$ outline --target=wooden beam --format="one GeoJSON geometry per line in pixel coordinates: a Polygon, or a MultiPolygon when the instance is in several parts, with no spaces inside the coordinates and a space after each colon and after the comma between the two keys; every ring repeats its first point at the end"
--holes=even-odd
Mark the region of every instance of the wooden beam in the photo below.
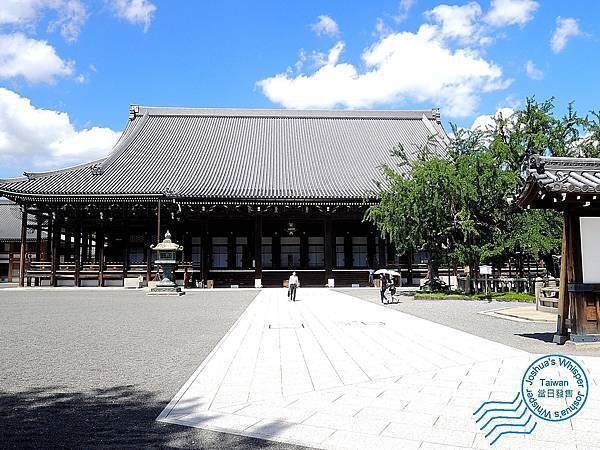
{"type": "Polygon", "coordinates": [[[27,233],[27,224],[28,214],[27,207],[23,205],[22,209],[21,232],[21,245],[20,250],[19,273],[19,287],[24,287],[25,275],[25,261],[26,255],[27,233]]]}

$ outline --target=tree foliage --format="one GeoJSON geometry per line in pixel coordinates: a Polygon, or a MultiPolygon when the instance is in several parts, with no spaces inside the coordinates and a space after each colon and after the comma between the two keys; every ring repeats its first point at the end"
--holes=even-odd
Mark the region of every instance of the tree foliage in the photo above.
{"type": "Polygon", "coordinates": [[[550,255],[559,252],[561,236],[562,217],[555,211],[519,210],[510,201],[522,186],[524,172],[532,155],[538,154],[550,156],[600,156],[600,115],[579,116],[570,104],[564,116],[556,118],[553,99],[539,102],[529,97],[524,107],[509,117],[497,116],[489,129],[465,130],[453,126],[446,156],[441,156],[428,146],[422,149],[417,160],[409,161],[402,148],[394,149],[395,154],[401,157],[399,167],[384,167],[386,182],[381,185],[379,204],[369,207],[365,219],[374,223],[382,234],[388,236],[399,252],[426,250],[430,256],[429,276],[435,277],[442,257],[447,254],[454,264],[467,265],[474,269],[482,262],[499,265],[516,256],[522,262],[524,257],[551,261],[550,255]]]}

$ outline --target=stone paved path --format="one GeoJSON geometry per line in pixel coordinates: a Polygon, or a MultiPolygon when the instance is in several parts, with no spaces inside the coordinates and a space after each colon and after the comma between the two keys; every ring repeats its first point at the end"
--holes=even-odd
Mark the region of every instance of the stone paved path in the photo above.
{"type": "MultiPolygon", "coordinates": [[[[519,390],[521,378],[527,366],[537,356],[327,289],[300,289],[297,303],[287,302],[285,290],[270,289],[262,291],[159,416],[159,421],[320,448],[487,448],[490,444],[473,420],[473,412],[483,401],[512,399],[519,390]]],[[[589,374],[590,397],[583,411],[574,418],[559,424],[542,423],[530,436],[507,436],[495,443],[494,448],[600,448],[600,357],[577,357],[589,374]]]]}

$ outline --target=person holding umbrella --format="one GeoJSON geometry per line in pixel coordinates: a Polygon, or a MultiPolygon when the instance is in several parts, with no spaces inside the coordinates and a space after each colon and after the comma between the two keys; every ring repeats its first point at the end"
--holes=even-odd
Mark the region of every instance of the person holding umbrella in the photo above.
{"type": "Polygon", "coordinates": [[[381,303],[384,303],[384,299],[387,304],[387,299],[385,295],[385,291],[387,290],[388,285],[387,274],[385,273],[381,273],[383,274],[380,274],[381,281],[380,292],[381,299],[381,303]]]}

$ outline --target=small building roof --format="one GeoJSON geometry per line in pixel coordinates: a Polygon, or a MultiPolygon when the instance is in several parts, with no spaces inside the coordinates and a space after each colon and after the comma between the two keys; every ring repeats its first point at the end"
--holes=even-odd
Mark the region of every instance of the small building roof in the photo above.
{"type": "Polygon", "coordinates": [[[446,153],[447,137],[441,125],[438,110],[399,111],[284,110],[171,108],[132,106],[127,126],[113,150],[106,158],[66,169],[42,173],[25,173],[24,177],[0,181],[0,193],[12,199],[84,201],[103,198],[113,201],[117,198],[142,200],[166,196],[194,200],[227,199],[295,199],[362,199],[376,188],[375,180],[383,180],[382,164],[394,165],[398,160],[390,154],[393,148],[402,146],[409,158],[414,159],[425,145],[442,156],[446,153]]]}
{"type": "Polygon", "coordinates": [[[530,158],[529,165],[525,175],[525,184],[517,199],[517,205],[523,208],[532,207],[560,209],[560,205],[575,204],[582,206],[592,201],[600,205],[600,158],[548,157],[535,155],[530,158]]]}
{"type": "MultiPolygon", "coordinates": [[[[21,240],[21,225],[22,215],[20,206],[4,198],[0,198],[0,242],[15,242],[21,240]]],[[[34,241],[36,238],[36,233],[32,230],[28,228],[27,237],[27,241],[34,241]]]]}

